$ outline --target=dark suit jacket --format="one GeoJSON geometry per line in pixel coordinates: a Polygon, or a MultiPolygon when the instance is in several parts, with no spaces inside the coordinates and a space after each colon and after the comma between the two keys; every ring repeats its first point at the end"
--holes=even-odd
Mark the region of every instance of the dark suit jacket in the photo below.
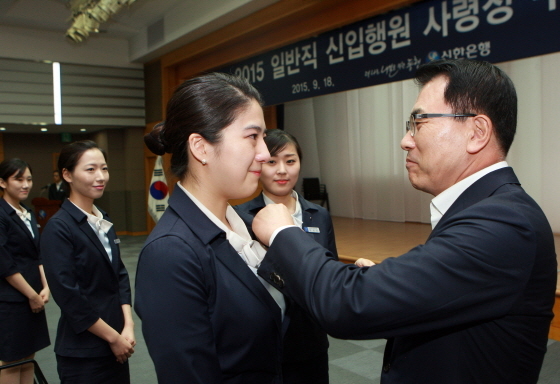
{"type": "MultiPolygon", "coordinates": [[[[87,330],[100,318],[120,333],[124,327],[123,304],[131,304],[131,294],[128,274],[120,257],[119,246],[114,242],[117,238],[113,226],[108,234],[112,255],[111,261],[101,242],[87,220],[87,216],[72,203],[65,199],[60,210],[48,221],[41,238],[41,249],[46,277],[53,296],[61,310],[61,316],[58,327],[54,353],[70,357],[96,357],[109,356],[113,354],[107,342],[87,330]]],[[[105,219],[109,220],[106,214],[102,212],[105,219]]]]}
{"type": "Polygon", "coordinates": [[[180,188],[176,188],[169,200],[169,206],[148,238],[139,258],[136,280],[135,309],[142,320],[142,331],[160,383],[199,383],[208,384],[231,383],[248,384],[281,383],[281,355],[283,326],[280,308],[260,281],[231,246],[225,235],[188,197],[180,188]]]}
{"type": "Polygon", "coordinates": [[[25,223],[19,217],[14,209],[2,198],[0,198],[0,301],[9,302],[25,302],[29,300],[20,292],[8,283],[5,278],[19,272],[33,289],[38,293],[43,289],[39,268],[41,262],[39,255],[39,233],[37,227],[37,222],[33,213],[28,209],[31,213],[31,224],[34,234],[34,238],[25,223]]]}
{"type": "Polygon", "coordinates": [[[52,183],[49,185],[48,192],[48,199],[51,200],[57,200],[61,201],[65,199],[66,197],[66,193],[64,187],[64,181],[61,186],[60,190],[57,190],[57,188],[56,183],[52,183]]]}
{"type": "MultiPolygon", "coordinates": [[[[284,362],[295,362],[310,359],[320,354],[325,354],[329,346],[326,332],[319,327],[296,303],[288,308],[288,312],[290,319],[290,323],[284,339],[284,362]]],[[[298,194],[298,200],[301,204],[303,227],[316,227],[320,229],[320,233],[308,232],[308,235],[329,251],[334,257],[338,259],[332,220],[328,211],[324,208],[308,201],[298,194]]],[[[262,193],[252,200],[243,204],[234,207],[250,229],[255,215],[266,205],[262,193]]]]}
{"type": "Polygon", "coordinates": [[[323,327],[334,337],[357,339],[390,338],[386,349],[381,383],[509,383],[536,383],[545,352],[555,293],[557,268],[553,236],[545,215],[538,206],[522,189],[510,167],[494,171],[478,180],[460,196],[441,219],[426,243],[397,258],[389,258],[379,265],[367,268],[339,264],[324,257],[325,250],[307,239],[299,230],[290,228],[279,232],[259,269],[259,274],[268,279],[274,273],[283,293],[293,298],[315,316],[323,327]]]}

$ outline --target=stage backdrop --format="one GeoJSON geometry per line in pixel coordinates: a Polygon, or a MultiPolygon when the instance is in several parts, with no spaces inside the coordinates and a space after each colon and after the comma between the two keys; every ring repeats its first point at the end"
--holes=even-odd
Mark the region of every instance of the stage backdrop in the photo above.
{"type": "Polygon", "coordinates": [[[464,58],[484,60],[496,63],[560,51],[560,11],[555,0],[457,0],[435,1],[430,0],[350,25],[252,58],[217,70],[242,76],[248,79],[263,93],[266,104],[269,105],[391,82],[410,78],[421,63],[438,58],[464,58]]]}

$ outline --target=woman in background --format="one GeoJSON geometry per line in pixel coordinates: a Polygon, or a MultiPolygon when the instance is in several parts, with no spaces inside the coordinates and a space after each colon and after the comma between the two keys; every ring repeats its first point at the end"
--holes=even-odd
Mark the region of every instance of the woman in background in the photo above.
{"type": "Polygon", "coordinates": [[[128,274],[120,257],[117,237],[108,216],[94,205],[94,201],[102,196],[110,177],[105,154],[94,141],[79,141],[66,145],[60,152],[58,163],[59,170],[69,190],[69,197],[63,203],[60,210],[51,218],[45,228],[41,241],[41,251],[44,258],[45,271],[54,298],[61,310],[55,345],[58,372],[62,383],[125,384],[130,382],[128,360],[134,351],[135,339],[131,308],[131,294],[128,274]]]}
{"type": "Polygon", "coordinates": [[[264,249],[252,240],[243,221],[229,204],[228,200],[248,197],[256,190],[262,166],[270,157],[263,140],[265,125],[260,96],[248,81],[224,74],[214,73],[185,81],[178,87],[168,104],[165,123],[157,126],[144,139],[154,154],[172,153],[171,170],[179,179],[169,200],[169,206],[148,238],[139,258],[137,271],[135,308],[142,320],[142,329],[160,384],[211,384],[229,383],[250,384],[281,383],[281,358],[284,303],[283,295],[255,274],[256,268],[264,255],[264,249]]]}
{"type": "MultiPolygon", "coordinates": [[[[39,255],[39,235],[37,223],[33,214],[22,202],[27,198],[32,187],[32,171],[28,164],[20,159],[14,158],[0,163],[0,189],[4,192],[0,201],[0,355],[1,366],[23,360],[32,359],[37,351],[48,346],[50,342],[44,308],[49,299],[50,294],[39,255]]],[[[33,363],[0,370],[0,383],[32,384],[34,379],[33,363]]]]}
{"type": "MultiPolygon", "coordinates": [[[[235,207],[250,227],[254,216],[267,204],[284,204],[290,211],[295,222],[321,245],[331,251],[334,257],[338,258],[332,221],[328,211],[322,207],[306,200],[293,189],[299,178],[302,151],[295,137],[279,129],[268,131],[265,141],[271,156],[269,161],[263,165],[260,180],[264,191],[251,201],[235,207]]],[[[290,321],[284,340],[283,376],[285,384],[325,384],[329,383],[328,368],[328,341],[326,332],[316,325],[306,313],[296,303],[292,303],[287,313],[290,321]]]]}

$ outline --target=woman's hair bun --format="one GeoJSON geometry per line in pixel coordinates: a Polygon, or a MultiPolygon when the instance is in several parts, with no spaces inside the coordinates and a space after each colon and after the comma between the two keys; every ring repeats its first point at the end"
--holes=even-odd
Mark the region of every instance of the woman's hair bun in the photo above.
{"type": "Polygon", "coordinates": [[[144,136],[144,141],[146,145],[150,151],[157,155],[163,155],[168,152],[170,152],[162,138],[162,134],[165,127],[165,122],[161,122],[154,126],[151,132],[150,132],[144,136]]]}

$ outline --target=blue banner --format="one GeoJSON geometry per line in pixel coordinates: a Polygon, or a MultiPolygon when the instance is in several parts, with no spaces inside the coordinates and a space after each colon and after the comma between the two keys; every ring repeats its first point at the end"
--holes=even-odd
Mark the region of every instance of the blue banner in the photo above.
{"type": "Polygon", "coordinates": [[[359,22],[273,51],[218,70],[244,77],[253,83],[263,95],[267,106],[305,98],[412,78],[416,69],[424,62],[440,58],[464,58],[482,60],[497,63],[560,51],[560,11],[557,6],[557,0],[454,0],[434,1],[430,0],[359,22]]]}

